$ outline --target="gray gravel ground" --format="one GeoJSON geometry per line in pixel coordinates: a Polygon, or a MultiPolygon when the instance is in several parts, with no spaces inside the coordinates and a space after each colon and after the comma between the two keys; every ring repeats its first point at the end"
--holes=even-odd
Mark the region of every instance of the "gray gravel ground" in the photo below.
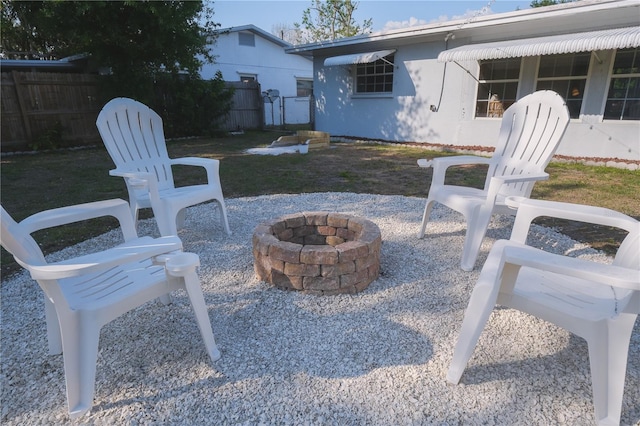
{"type": "MultiPolygon", "coordinates": [[[[458,266],[464,231],[462,217],[436,205],[427,239],[417,239],[424,199],[390,196],[332,193],[255,197],[227,200],[232,236],[224,234],[212,204],[190,208],[185,229],[179,232],[187,250],[200,254],[202,286],[222,358],[212,366],[206,355],[185,294],[176,293],[173,305],[148,304],[107,325],[102,331],[93,410],[77,424],[355,425],[594,425],[587,343],[550,324],[510,309],[495,309],[459,385],[447,385],[445,376],[470,293],[480,271],[462,272],[458,266]],[[257,223],[291,213],[322,210],[354,214],[373,220],[382,230],[381,277],[360,294],[319,297],[277,290],[254,278],[251,236],[257,223]]],[[[41,293],[25,273],[2,280],[1,388],[2,424],[68,424],[62,356],[48,356],[41,293]]],[[[640,424],[640,320],[632,335],[621,424],[640,424]]],[[[551,250],[608,261],[603,255],[548,229],[535,227],[534,244],[551,250]]],[[[120,237],[113,232],[50,256],[54,259],[111,244],[120,237]]],[[[493,221],[479,259],[481,265],[494,238],[508,238],[511,219],[500,218],[493,221]]],[[[141,223],[140,234],[155,234],[155,222],[148,220],[141,223]]]]}

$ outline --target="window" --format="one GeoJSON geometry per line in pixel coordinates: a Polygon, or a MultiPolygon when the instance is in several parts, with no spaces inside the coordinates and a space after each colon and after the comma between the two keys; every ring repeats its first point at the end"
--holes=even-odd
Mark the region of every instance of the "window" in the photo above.
{"type": "Polygon", "coordinates": [[[244,32],[240,32],[238,33],[239,39],[239,45],[244,46],[249,46],[254,47],[255,45],[255,37],[253,33],[244,32]]]}
{"type": "Polygon", "coordinates": [[[311,96],[313,93],[313,81],[311,80],[301,79],[297,79],[296,81],[296,85],[297,91],[296,95],[300,97],[304,97],[311,96]]]}
{"type": "Polygon", "coordinates": [[[377,93],[392,93],[393,85],[394,55],[389,55],[372,63],[356,64],[356,94],[377,93]]]}
{"type": "Polygon", "coordinates": [[[574,54],[550,55],[541,56],[538,71],[537,90],[553,90],[562,96],[565,100],[570,113],[570,118],[578,118],[581,111],[584,94],[591,57],[591,53],[576,53],[574,54]]]}
{"type": "Polygon", "coordinates": [[[621,120],[640,120],[640,48],[618,50],[616,53],[604,114],[604,119],[621,120]]]}
{"type": "Polygon", "coordinates": [[[479,80],[476,105],[476,117],[502,117],[504,110],[516,101],[521,62],[521,58],[508,58],[499,60],[481,61],[480,66],[479,80]]]}
{"type": "Polygon", "coordinates": [[[253,74],[240,74],[240,81],[244,83],[247,83],[257,81],[257,75],[253,74]]]}

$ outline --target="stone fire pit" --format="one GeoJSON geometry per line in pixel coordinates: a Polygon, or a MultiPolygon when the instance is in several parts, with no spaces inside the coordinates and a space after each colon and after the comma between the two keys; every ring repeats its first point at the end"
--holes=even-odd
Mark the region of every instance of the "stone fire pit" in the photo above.
{"type": "Polygon", "coordinates": [[[260,279],[282,289],[295,290],[318,295],[329,295],[343,293],[357,293],[367,288],[370,283],[378,278],[380,267],[381,234],[378,226],[368,220],[340,213],[320,212],[306,212],[285,216],[257,225],[253,235],[254,269],[260,279]]]}

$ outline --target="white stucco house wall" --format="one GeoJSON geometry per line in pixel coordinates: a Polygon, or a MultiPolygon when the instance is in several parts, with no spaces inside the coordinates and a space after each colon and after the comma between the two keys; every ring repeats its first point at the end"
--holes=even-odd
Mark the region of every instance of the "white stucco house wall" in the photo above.
{"type": "Polygon", "coordinates": [[[503,110],[520,98],[539,89],[553,89],[565,98],[573,118],[557,152],[559,156],[596,159],[618,159],[633,163],[640,162],[640,3],[636,0],[583,0],[570,3],[407,28],[286,48],[287,53],[313,56],[315,111],[315,128],[336,136],[459,146],[494,146],[503,110]]]}
{"type": "Polygon", "coordinates": [[[289,55],[284,52],[293,45],[253,25],[246,25],[216,30],[217,38],[214,44],[210,44],[209,48],[215,57],[215,63],[203,65],[200,74],[203,79],[212,79],[218,70],[222,72],[224,81],[258,81],[263,92],[277,90],[280,97],[265,98],[265,125],[283,125],[283,109],[285,114],[287,124],[309,123],[310,119],[309,97],[312,93],[313,75],[311,57],[304,55],[289,55]]]}

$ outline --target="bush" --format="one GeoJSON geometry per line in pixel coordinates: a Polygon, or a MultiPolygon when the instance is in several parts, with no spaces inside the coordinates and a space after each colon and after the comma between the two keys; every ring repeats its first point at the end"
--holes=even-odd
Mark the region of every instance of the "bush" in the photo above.
{"type": "Polygon", "coordinates": [[[56,149],[61,148],[67,145],[64,140],[63,136],[65,129],[60,121],[56,121],[53,125],[34,137],[32,141],[28,144],[29,148],[35,151],[56,149]]]}
{"type": "Polygon", "coordinates": [[[225,87],[225,83],[219,71],[214,79],[206,80],[180,75],[176,76],[164,75],[156,80],[155,91],[154,108],[163,118],[166,137],[203,136],[212,136],[219,127],[220,122],[228,112],[231,106],[233,91],[225,87]]]}
{"type": "Polygon", "coordinates": [[[147,105],[160,115],[163,120],[165,136],[169,138],[196,136],[212,136],[219,127],[221,121],[230,109],[233,95],[233,90],[226,87],[222,74],[218,71],[212,80],[204,80],[196,75],[161,73],[152,78],[127,79],[123,81],[115,76],[107,76],[103,78],[101,88],[103,103],[120,96],[132,98],[147,105]]]}

